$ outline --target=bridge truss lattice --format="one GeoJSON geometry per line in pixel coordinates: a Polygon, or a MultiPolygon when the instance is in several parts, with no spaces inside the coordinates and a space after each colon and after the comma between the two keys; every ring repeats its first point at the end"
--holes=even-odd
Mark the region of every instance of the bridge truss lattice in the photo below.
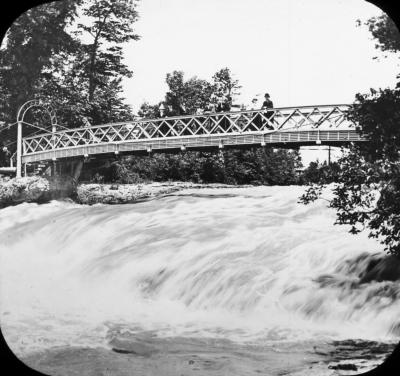
{"type": "Polygon", "coordinates": [[[257,144],[286,145],[290,147],[322,143],[339,146],[351,142],[365,141],[355,125],[346,118],[346,114],[349,109],[349,105],[325,105],[321,106],[312,106],[277,108],[265,110],[256,110],[192,115],[151,119],[140,119],[128,122],[107,124],[50,132],[23,139],[23,163],[98,154],[149,151],[168,151],[172,149],[199,149],[214,147],[252,145],[257,144]]]}

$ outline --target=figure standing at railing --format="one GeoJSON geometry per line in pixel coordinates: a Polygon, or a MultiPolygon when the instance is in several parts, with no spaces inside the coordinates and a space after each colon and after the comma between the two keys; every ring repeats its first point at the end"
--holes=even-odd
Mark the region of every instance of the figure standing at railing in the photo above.
{"type": "Polygon", "coordinates": [[[257,113],[260,109],[257,103],[258,102],[257,98],[253,98],[250,107],[251,110],[256,111],[251,115],[255,117],[254,118],[251,124],[249,124],[248,130],[254,131],[258,131],[261,130],[263,123],[261,115],[258,113],[257,113]]]}
{"type": "MultiPolygon", "coordinates": [[[[206,118],[206,116],[201,116],[206,114],[206,110],[202,108],[197,108],[195,112],[196,117],[197,121],[199,121],[204,126],[206,118]]],[[[193,134],[203,134],[205,133],[201,126],[200,128],[197,123],[194,120],[191,127],[193,134]]]]}
{"type": "MultiPolygon", "coordinates": [[[[265,97],[262,107],[263,110],[268,109],[273,109],[273,103],[271,99],[270,100],[270,96],[267,92],[264,97],[265,97]]],[[[274,129],[274,128],[271,123],[273,123],[273,121],[274,111],[266,111],[265,114],[265,116],[268,120],[267,124],[266,122],[266,127],[269,129],[274,129]]]]}
{"type": "MultiPolygon", "coordinates": [[[[225,101],[221,98],[218,102],[216,110],[216,112],[228,112],[231,110],[231,106],[232,98],[228,96],[225,101]]],[[[220,127],[224,130],[222,131],[227,131],[230,123],[228,118],[226,117],[230,115],[222,115],[222,118],[220,122],[220,127]]]]}
{"type": "Polygon", "coordinates": [[[211,119],[211,115],[216,113],[216,107],[215,103],[210,103],[206,108],[204,112],[204,113],[206,116],[206,121],[204,126],[208,133],[209,132],[210,132],[214,125],[213,121],[211,119]]]}

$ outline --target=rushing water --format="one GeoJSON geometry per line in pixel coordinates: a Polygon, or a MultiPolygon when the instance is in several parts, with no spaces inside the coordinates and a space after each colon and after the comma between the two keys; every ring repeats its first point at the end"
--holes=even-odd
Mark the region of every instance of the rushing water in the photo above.
{"type": "Polygon", "coordinates": [[[259,345],[277,343],[354,338],[385,341],[398,338],[400,303],[400,285],[395,282],[374,282],[359,284],[359,276],[381,246],[365,234],[349,235],[345,226],[334,226],[335,214],[323,200],[307,206],[297,203],[303,187],[260,187],[251,188],[186,190],[164,198],[130,205],[103,206],[82,206],[65,202],[52,202],[44,205],[24,204],[0,210],[0,316],[3,333],[14,352],[25,355],[37,350],[61,346],[108,346],[125,333],[152,333],[159,338],[209,338],[229,340],[234,343],[259,345]]]}

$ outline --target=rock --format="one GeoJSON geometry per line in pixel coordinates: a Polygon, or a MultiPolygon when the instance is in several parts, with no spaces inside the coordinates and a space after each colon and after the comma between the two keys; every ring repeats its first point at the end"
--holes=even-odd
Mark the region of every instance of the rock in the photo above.
{"type": "Polygon", "coordinates": [[[41,202],[45,200],[46,195],[50,194],[50,184],[48,180],[40,177],[30,177],[16,178],[0,183],[0,207],[18,204],[24,202],[41,202]]]}
{"type": "Polygon", "coordinates": [[[357,366],[353,364],[338,364],[335,366],[329,366],[330,369],[341,370],[352,370],[357,371],[357,366]]]}
{"type": "Polygon", "coordinates": [[[76,190],[74,182],[72,178],[67,176],[61,176],[45,178],[37,176],[31,176],[33,177],[14,178],[0,181],[0,208],[11,205],[15,205],[24,202],[30,202],[43,203],[55,199],[61,199],[73,197],[76,190]]]}
{"type": "Polygon", "coordinates": [[[118,185],[98,184],[82,184],[77,187],[77,201],[82,204],[86,204],[90,205],[98,203],[107,204],[117,204],[132,203],[145,198],[158,196],[162,194],[167,194],[183,188],[173,184],[165,185],[161,185],[156,183],[152,184],[122,184],[118,185]]]}
{"type": "Polygon", "coordinates": [[[384,281],[393,281],[400,280],[400,258],[393,255],[384,255],[378,259],[372,260],[368,266],[365,274],[361,276],[360,283],[367,283],[373,281],[381,282],[384,281]]]}
{"type": "Polygon", "coordinates": [[[2,184],[10,180],[12,178],[7,175],[1,174],[0,174],[0,184],[2,184]]]}
{"type": "Polygon", "coordinates": [[[127,340],[113,339],[110,343],[114,352],[126,354],[133,354],[143,356],[149,356],[158,351],[157,349],[147,343],[142,342],[133,340],[127,340]]]}
{"type": "MultiPolygon", "coordinates": [[[[82,184],[78,185],[76,193],[76,200],[78,203],[91,205],[99,203],[106,204],[118,204],[131,203],[148,198],[167,194],[184,189],[191,188],[201,189],[199,188],[231,188],[237,186],[233,186],[224,184],[200,184],[188,182],[152,182],[154,183],[132,184],[82,184]]],[[[248,186],[239,186],[243,188],[248,186]]]]}
{"type": "Polygon", "coordinates": [[[360,375],[365,376],[396,376],[400,375],[400,342],[394,350],[391,355],[385,359],[385,361],[376,368],[369,371],[360,375]]]}

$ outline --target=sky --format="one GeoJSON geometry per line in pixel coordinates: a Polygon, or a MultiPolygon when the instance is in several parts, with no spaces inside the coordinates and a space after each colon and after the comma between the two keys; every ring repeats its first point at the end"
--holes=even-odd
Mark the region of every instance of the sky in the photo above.
{"type": "MultiPolygon", "coordinates": [[[[269,93],[275,107],[353,103],[356,93],[366,93],[371,89],[394,87],[400,69],[398,56],[391,54],[385,59],[383,52],[375,48],[375,42],[366,26],[357,27],[357,20],[365,21],[383,13],[378,7],[363,0],[139,0],[137,4],[139,19],[134,25],[135,32],[140,36],[140,41],[132,41],[124,45],[125,62],[133,72],[133,77],[123,79],[123,96],[136,114],[143,102],[155,104],[163,100],[168,89],[165,82],[166,74],[176,70],[184,71],[186,80],[194,76],[211,81],[213,74],[227,66],[241,85],[240,95],[233,100],[235,104],[250,105],[252,98],[258,98],[260,107],[265,93],[269,93]]],[[[314,159],[327,160],[327,146],[303,148],[301,153],[305,166],[314,159]]],[[[333,150],[331,154],[333,160],[340,154],[333,150]]]]}
{"type": "MultiPolygon", "coordinates": [[[[383,53],[377,49],[366,26],[357,27],[357,19],[363,21],[381,14],[381,9],[363,0],[153,0],[142,0],[138,5],[139,19],[134,28],[142,39],[126,44],[124,51],[127,64],[134,73],[132,78],[126,79],[123,83],[125,97],[136,113],[144,101],[154,104],[163,100],[167,87],[165,80],[166,74],[175,70],[183,70],[187,79],[193,76],[210,80],[214,73],[227,66],[242,86],[241,95],[234,100],[238,104],[250,104],[252,98],[257,97],[261,103],[264,93],[269,92],[275,107],[327,104],[353,103],[356,92],[366,92],[371,88],[393,87],[399,69],[398,60],[395,56],[383,57],[383,53]]],[[[313,160],[317,154],[314,150],[307,159],[313,160]]]]}
{"type": "Polygon", "coordinates": [[[363,0],[149,0],[143,0],[138,5],[139,19],[135,28],[142,40],[129,43],[125,47],[126,62],[134,72],[133,77],[124,81],[124,89],[127,100],[136,112],[143,100],[152,103],[161,102],[166,91],[165,75],[174,70],[183,70],[187,79],[193,76],[210,80],[215,71],[227,66],[242,85],[242,94],[235,102],[249,104],[255,95],[269,92],[276,107],[317,104],[352,103],[356,92],[366,92],[370,88],[393,86],[399,68],[395,56],[384,59],[382,53],[374,48],[374,42],[366,27],[356,27],[356,19],[366,20],[381,13],[380,9],[363,0]],[[381,55],[381,59],[372,59],[381,55]]]}

